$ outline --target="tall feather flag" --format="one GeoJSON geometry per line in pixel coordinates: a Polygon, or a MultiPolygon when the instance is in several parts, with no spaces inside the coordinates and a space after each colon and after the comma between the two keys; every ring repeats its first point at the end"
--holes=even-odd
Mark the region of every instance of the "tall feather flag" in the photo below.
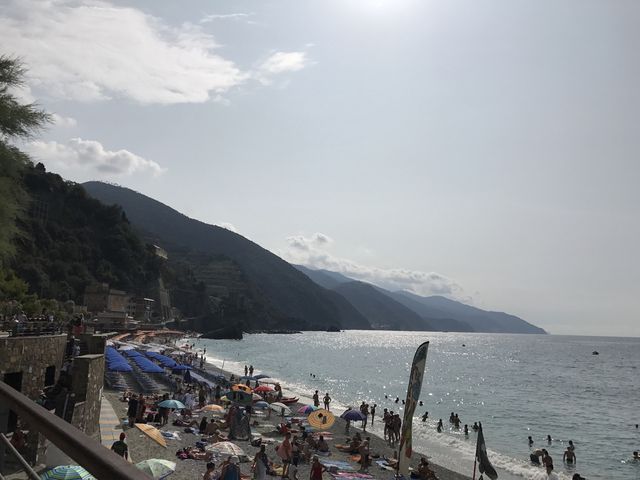
{"type": "Polygon", "coordinates": [[[429,342],[424,342],[417,349],[413,360],[405,404],[405,408],[401,431],[401,437],[399,446],[398,461],[398,473],[408,478],[409,474],[409,466],[412,454],[412,427],[413,417],[422,387],[424,373],[429,342]]]}
{"type": "Polygon", "coordinates": [[[489,461],[481,423],[480,422],[477,436],[476,459],[474,462],[474,473],[473,478],[475,479],[475,475],[476,461],[478,465],[478,469],[481,474],[486,474],[491,480],[495,480],[499,477],[496,471],[489,461]]]}

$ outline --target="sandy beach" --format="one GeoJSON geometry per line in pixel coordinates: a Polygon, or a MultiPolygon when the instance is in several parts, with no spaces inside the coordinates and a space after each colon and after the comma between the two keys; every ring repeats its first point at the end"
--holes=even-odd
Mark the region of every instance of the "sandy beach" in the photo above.
{"type": "MultiPolygon", "coordinates": [[[[169,424],[160,429],[164,431],[177,432],[180,439],[167,440],[167,449],[161,446],[136,428],[129,428],[122,423],[126,416],[127,403],[121,400],[121,392],[105,390],[104,395],[112,405],[126,434],[132,461],[136,462],[151,458],[161,458],[176,462],[176,470],[170,477],[175,480],[199,479],[206,470],[204,460],[179,460],[175,453],[182,448],[193,446],[203,435],[186,433],[184,427],[171,425],[175,415],[170,416],[169,424]]],[[[374,462],[379,458],[392,457],[395,451],[384,439],[351,425],[350,436],[359,431],[363,438],[370,437],[370,450],[373,458],[373,462],[367,473],[377,479],[391,479],[395,476],[393,471],[383,469],[374,462]]],[[[334,425],[328,431],[328,440],[331,456],[319,458],[325,460],[349,462],[356,472],[360,465],[352,460],[350,454],[339,451],[334,445],[344,443],[348,435],[345,432],[345,421],[337,417],[334,425]]],[[[247,454],[250,461],[241,464],[241,473],[252,478],[251,461],[260,448],[251,445],[249,441],[232,440],[247,454]]],[[[260,426],[257,430],[274,443],[267,445],[266,451],[270,460],[275,463],[280,463],[274,447],[282,441],[283,436],[276,433],[268,433],[260,426]]],[[[465,480],[470,478],[431,463],[430,465],[440,480],[465,480]]],[[[308,463],[300,463],[297,476],[300,480],[309,478],[310,471],[308,463]]],[[[274,414],[269,419],[258,418],[259,424],[279,424],[280,417],[274,414]]],[[[207,363],[205,369],[212,373],[222,373],[228,378],[231,374],[207,363]]],[[[196,413],[193,418],[199,422],[203,416],[211,419],[212,415],[207,412],[196,413]]],[[[422,456],[422,452],[414,452],[414,459],[411,466],[416,466],[422,456]]],[[[290,406],[294,414],[302,404],[298,403],[290,406]]],[[[325,473],[325,478],[329,478],[331,474],[325,473]]],[[[339,415],[342,411],[333,413],[339,415]]]]}

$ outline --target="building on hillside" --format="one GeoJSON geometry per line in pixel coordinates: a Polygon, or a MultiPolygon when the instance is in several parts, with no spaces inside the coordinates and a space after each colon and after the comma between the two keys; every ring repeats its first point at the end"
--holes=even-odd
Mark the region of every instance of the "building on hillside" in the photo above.
{"type": "Polygon", "coordinates": [[[84,302],[88,311],[94,313],[106,311],[109,312],[126,312],[129,304],[130,295],[123,291],[109,288],[109,284],[104,283],[87,286],[84,293],[84,302]]]}

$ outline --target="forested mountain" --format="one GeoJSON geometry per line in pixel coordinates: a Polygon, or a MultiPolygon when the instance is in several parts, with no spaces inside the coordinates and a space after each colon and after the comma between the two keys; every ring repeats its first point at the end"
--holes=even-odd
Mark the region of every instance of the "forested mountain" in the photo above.
{"type": "Polygon", "coordinates": [[[19,277],[28,283],[30,292],[37,294],[41,297],[75,301],[81,304],[85,286],[97,282],[105,282],[114,287],[134,293],[145,293],[146,288],[159,279],[160,261],[131,228],[122,209],[116,206],[107,206],[88,196],[80,184],[65,181],[60,175],[46,172],[42,165],[26,165],[22,177],[22,184],[29,198],[28,207],[18,222],[20,233],[16,241],[16,252],[12,267],[19,277]]]}
{"type": "MultiPolygon", "coordinates": [[[[240,289],[242,293],[235,304],[240,312],[245,309],[258,309],[262,325],[276,320],[280,328],[323,329],[333,325],[343,328],[370,328],[369,322],[353,306],[337,293],[321,287],[283,260],[255,243],[229,230],[192,219],[155,200],[128,189],[99,182],[88,182],[83,185],[92,196],[107,204],[116,204],[122,206],[128,218],[140,233],[147,239],[158,243],[169,252],[169,258],[177,256],[191,268],[200,280],[213,275],[215,280],[207,286],[214,290],[227,291],[240,289]],[[207,271],[200,262],[190,261],[188,257],[199,254],[227,257],[238,267],[241,281],[227,284],[226,276],[216,274],[218,267],[212,263],[207,271]]],[[[243,317],[249,322],[255,322],[256,318],[252,310],[243,317]]],[[[254,323],[251,328],[261,328],[254,323]]]]}

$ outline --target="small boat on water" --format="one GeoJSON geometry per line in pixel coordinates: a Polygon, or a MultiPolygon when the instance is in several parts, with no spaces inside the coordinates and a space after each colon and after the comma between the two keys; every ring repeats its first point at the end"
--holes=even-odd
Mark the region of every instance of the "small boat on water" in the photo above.
{"type": "Polygon", "coordinates": [[[284,397],[280,399],[280,402],[286,405],[292,404],[298,402],[299,398],[300,397],[284,397]]]}

